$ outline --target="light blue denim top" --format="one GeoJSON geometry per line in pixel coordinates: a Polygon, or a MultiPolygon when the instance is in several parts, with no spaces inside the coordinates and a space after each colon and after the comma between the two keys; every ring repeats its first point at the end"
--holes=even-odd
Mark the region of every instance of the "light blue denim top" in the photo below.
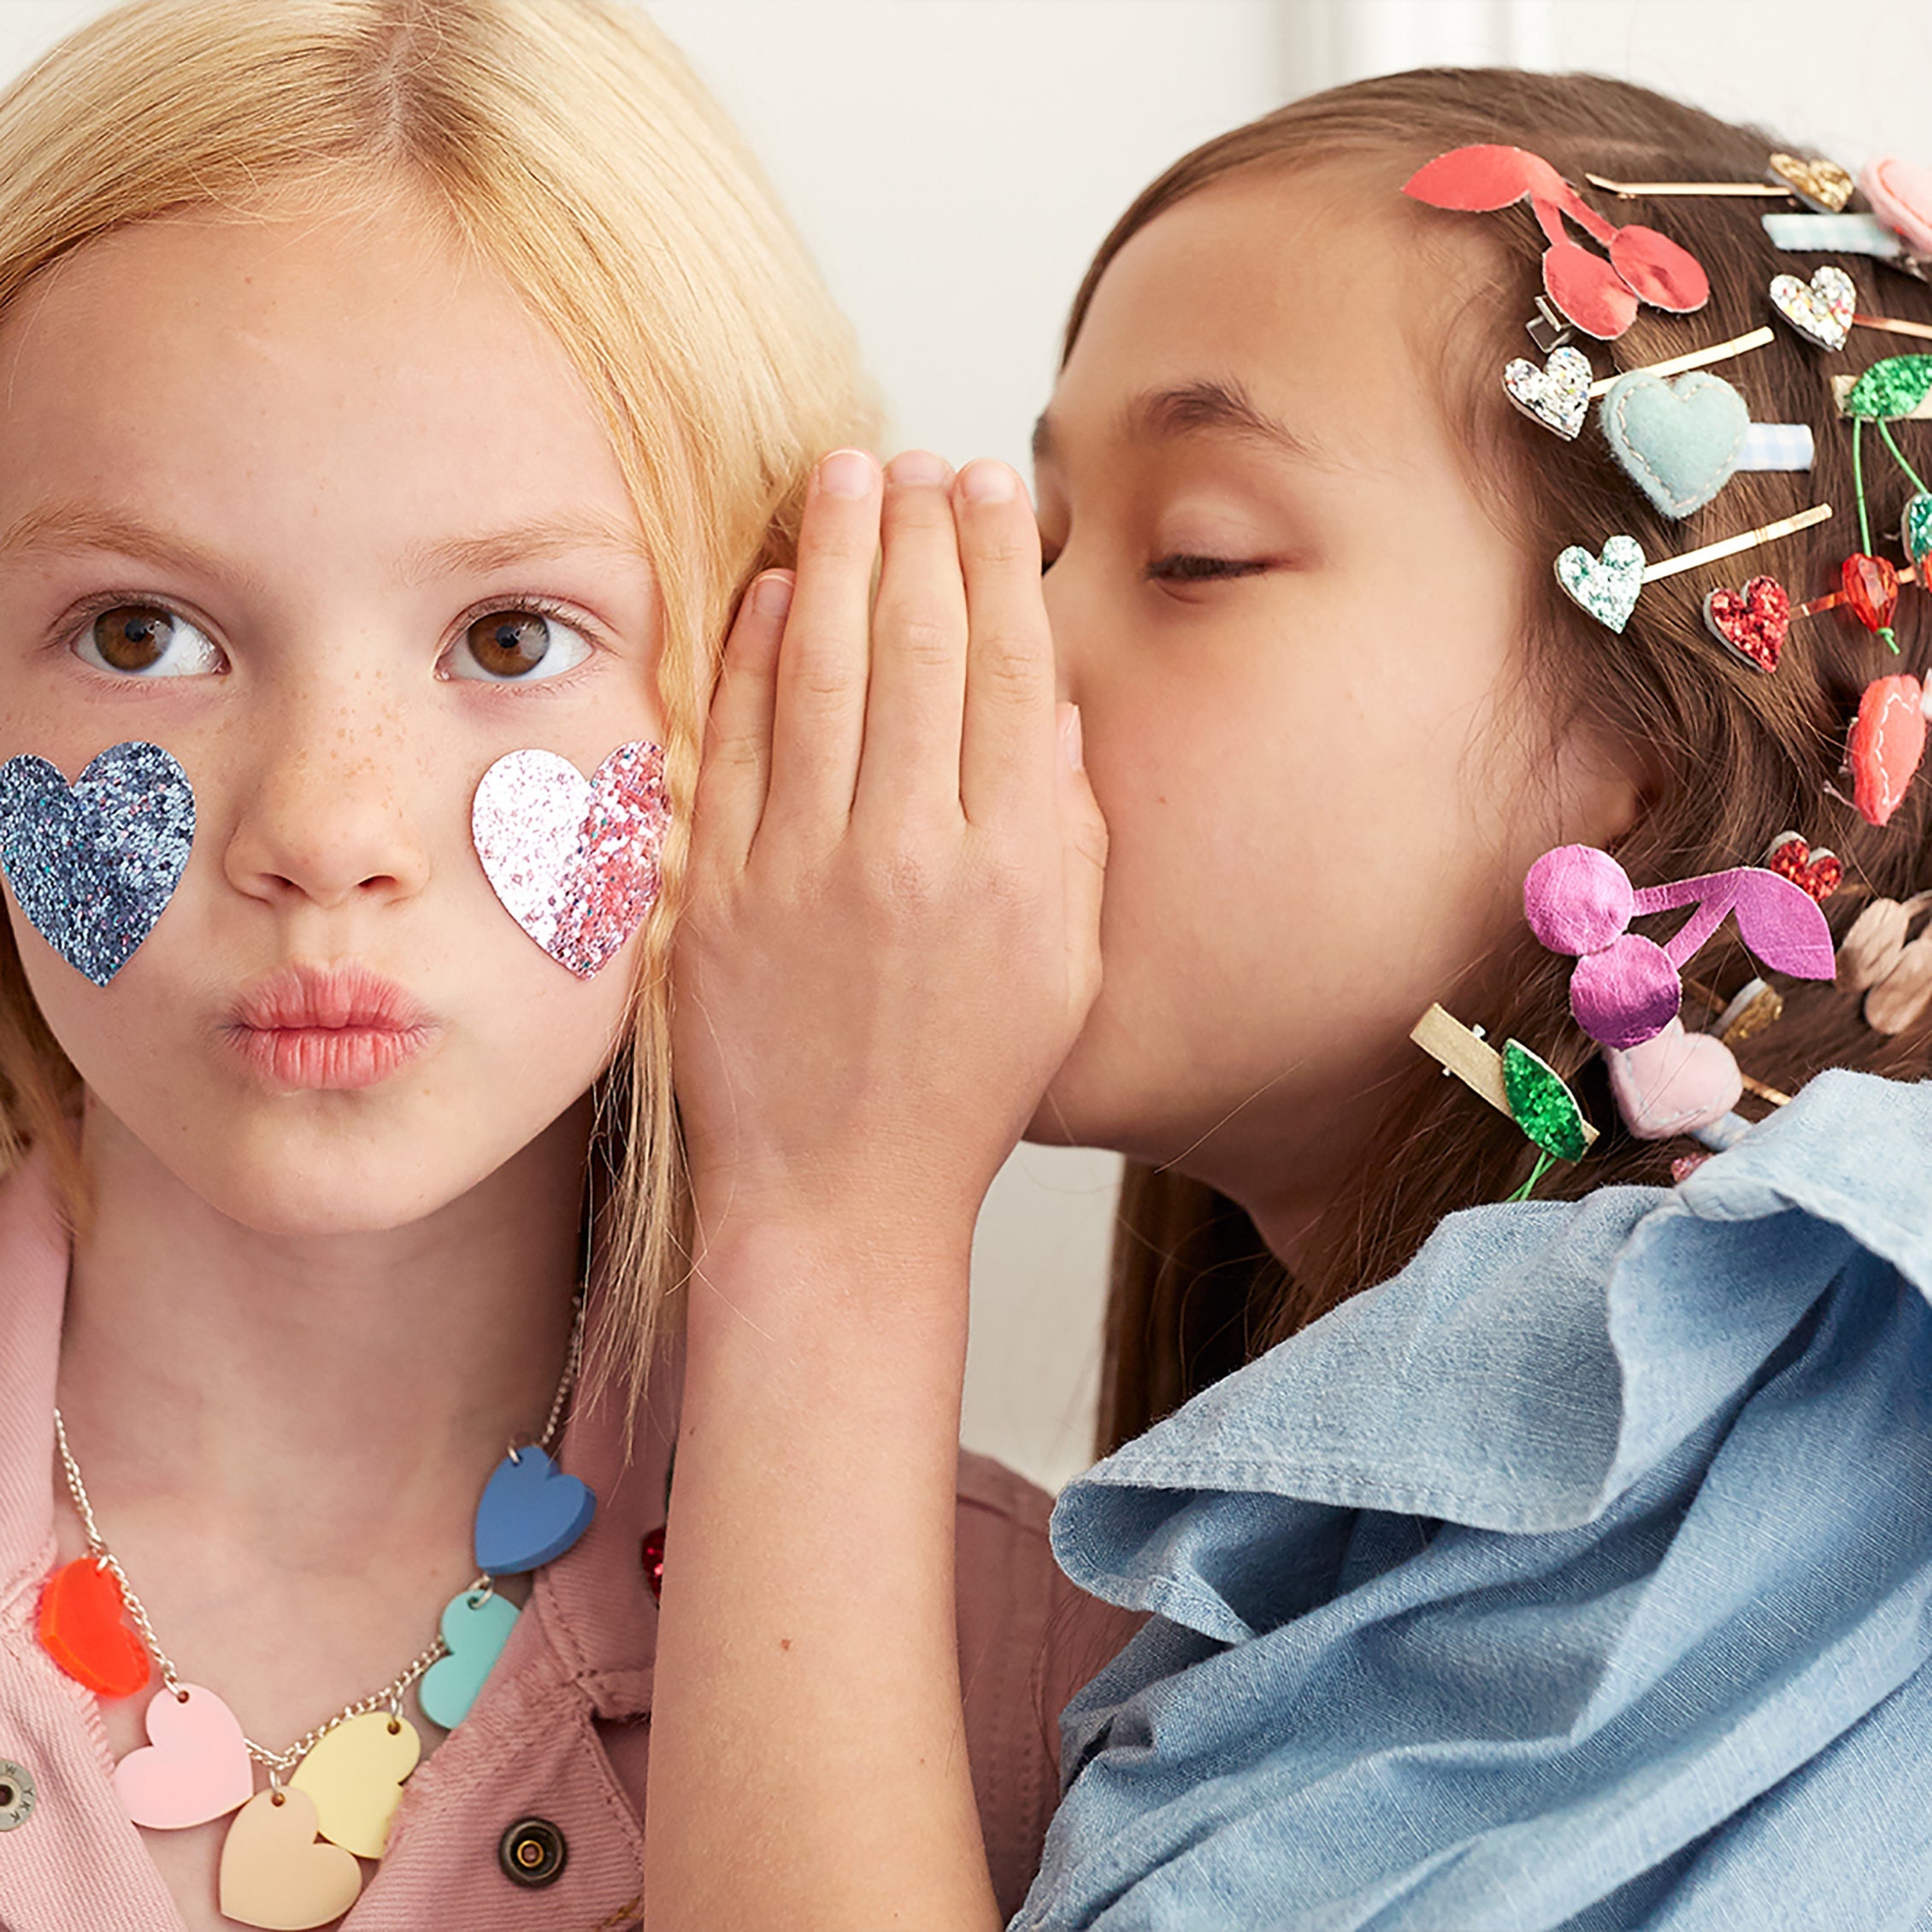
{"type": "Polygon", "coordinates": [[[1055,1553],[1076,1583],[1156,1617],[1063,1716],[1067,1791],[1017,1929],[1495,1932],[1534,1928],[1877,1929],[1932,1923],[1932,1087],[1831,1071],[1676,1188],[1605,1187],[1580,1203],[1487,1205],[1446,1218],[1407,1269],[1211,1388],[1068,1488],[1052,1519],[1055,1553]]]}

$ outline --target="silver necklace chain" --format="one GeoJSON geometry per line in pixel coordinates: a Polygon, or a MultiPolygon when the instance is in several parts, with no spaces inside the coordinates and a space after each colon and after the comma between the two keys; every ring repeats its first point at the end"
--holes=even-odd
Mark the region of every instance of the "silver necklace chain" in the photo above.
{"type": "MultiPolygon", "coordinates": [[[[142,1601],[99,1530],[80,1470],[69,1446],[58,1405],[53,1417],[56,1445],[70,1495],[83,1528],[89,1552],[97,1566],[115,1577],[131,1618],[156,1665],[165,1688],[184,1702],[188,1697],[178,1669],[161,1645],[142,1601]]],[[[349,1720],[386,1708],[399,1721],[403,1694],[450,1650],[439,1630],[434,1640],[381,1688],[354,1701],[278,1752],[244,1736],[248,1755],[268,1770],[274,1788],[325,1735],[349,1720]]],[[[581,1357],[584,1293],[578,1290],[563,1369],[538,1446],[548,1453],[558,1429],[576,1379],[581,1357]]],[[[463,1593],[472,1609],[494,1593],[494,1578],[479,1572],[463,1593]]],[[[514,1442],[507,1452],[514,1463],[519,1457],[514,1442]]]]}

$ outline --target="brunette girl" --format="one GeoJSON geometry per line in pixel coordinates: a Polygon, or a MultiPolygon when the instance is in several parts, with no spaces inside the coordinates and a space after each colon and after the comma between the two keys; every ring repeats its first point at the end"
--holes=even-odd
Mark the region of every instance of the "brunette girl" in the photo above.
{"type": "MultiPolygon", "coordinates": [[[[1932,321],[1917,281],[1847,254],[1848,297],[1817,281],[1805,334],[1772,312],[1772,278],[1820,265],[1775,247],[1755,198],[1584,199],[1583,180],[1758,183],[1777,143],[1635,88],[1588,78],[1446,71],[1388,77],[1296,103],[1184,159],[1128,211],[1081,286],[1039,449],[1046,606],[995,604],[951,561],[942,480],[922,457],[887,470],[869,682],[863,640],[878,495],[811,506],[789,626],[748,611],[727,655],[680,971],[721,1041],[828,1033],[864,1081],[810,1084],[780,1053],[692,1051],[682,1065],[703,1240],[669,1552],[651,1811],[657,1926],[995,1923],[957,1754],[942,1474],[963,1340],[966,1240],[980,1187],[1016,1130],[1119,1147],[1132,1161],[1112,1310],[1103,1464],[1060,1501],[1056,1548],[1076,1582],[1152,1621],[1065,1717],[1068,1790],[1019,1926],[1187,1929],[1913,1925],[1932,1900],[1925,1834],[1932,1518],[1932,1106],[1918,914],[1932,881],[1926,781],[1910,782],[1916,680],[1889,739],[1869,730],[1872,686],[1932,657],[1924,592],[1858,621],[1856,596],[1749,638],[1706,600],[1755,572],[1822,602],[1849,553],[1888,560],[1916,489],[1910,422],[1861,465],[1834,386],[1901,348],[1849,315],[1932,321]],[[1626,303],[1624,323],[1579,339],[1587,381],[1776,328],[1718,371],[1809,467],[1747,472],[1669,515],[1592,419],[1573,441],[1512,406],[1501,379],[1538,312],[1547,290],[1626,303]],[[1770,946],[1806,979],[1719,939],[1691,967],[1680,1063],[1735,1055],[1755,1086],[1676,1139],[1635,1036],[1587,1036],[1577,956],[1607,950],[1646,889],[1686,880],[1776,907],[1842,960],[1770,946]],[[1562,1166],[1410,1039],[1434,1003],[1571,1081],[1597,1144],[1562,1166]],[[1833,515],[1613,598],[1572,561],[1568,598],[1552,565],[1573,545],[1608,574],[1621,536],[1658,563],[1824,505],[1833,515]],[[1514,150],[1508,192],[1403,193],[1434,156],[1467,147],[1514,150]],[[1079,722],[1054,790],[1040,634],[1046,614],[1079,722]],[[1560,952],[1538,861],[1605,886],[1560,952]],[[867,1570],[828,1581],[808,1560],[833,1493],[867,1570]],[[1098,834],[1084,776],[1107,818],[1103,987],[1087,1010],[1098,834]],[[718,1795],[751,1788],[768,1819],[751,1854],[728,1859],[718,1795]]],[[[1016,486],[978,465],[951,486],[959,529],[1024,547],[1016,486]]],[[[1927,217],[1889,195],[1868,234],[1909,233],[1927,217]]]]}
{"type": "MultiPolygon", "coordinates": [[[[664,957],[717,639],[747,577],[789,555],[813,457],[871,427],[846,331],[731,132],[636,9],[597,0],[140,0],[67,39],[0,100],[0,851],[10,892],[0,938],[0,1922],[15,1932],[180,1932],[184,1926],[619,1928],[643,1910],[642,1800],[673,1374],[633,1405],[685,1237],[669,1063],[664,957]]],[[[1039,1493],[986,1462],[956,1464],[962,1640],[975,1665],[963,1727],[998,1888],[1017,1906],[1054,1798],[1051,1738],[1036,1715],[1075,1681],[1039,1493]]],[[[828,1517],[823,1565],[850,1560],[828,1517]]]]}

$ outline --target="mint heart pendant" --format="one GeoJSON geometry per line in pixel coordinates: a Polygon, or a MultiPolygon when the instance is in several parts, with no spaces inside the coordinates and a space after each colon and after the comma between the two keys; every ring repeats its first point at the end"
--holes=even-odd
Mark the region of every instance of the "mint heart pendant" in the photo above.
{"type": "Polygon", "coordinates": [[[1901,517],[1901,539],[1908,558],[1915,569],[1923,577],[1928,554],[1932,552],[1932,495],[1919,491],[1907,499],[1901,517]]]}
{"type": "Polygon", "coordinates": [[[497,1594],[464,1591],[451,1599],[441,1617],[441,1635],[451,1653],[434,1663],[419,1682],[418,1694],[422,1711],[433,1721],[447,1730],[454,1729],[467,1714],[510,1636],[519,1615],[518,1607],[497,1594]]]}
{"type": "Polygon", "coordinates": [[[1639,598],[1646,563],[1644,551],[1635,539],[1618,533],[1606,539],[1599,557],[1593,557],[1580,545],[1569,546],[1556,559],[1555,570],[1559,585],[1575,603],[1612,631],[1621,633],[1639,598]]]}
{"type": "Polygon", "coordinates": [[[1562,345],[1552,351],[1542,368],[1526,358],[1511,359],[1504,370],[1503,385],[1509,399],[1520,411],[1566,439],[1574,439],[1580,432],[1587,413],[1593,374],[1587,356],[1572,346],[1562,345]]]}
{"type": "Polygon", "coordinates": [[[1640,369],[1617,378],[1604,398],[1599,420],[1615,458],[1663,515],[1678,519],[1711,500],[1735,473],[1750,423],[1749,410],[1741,393],[1727,381],[1704,370],[1688,373],[1673,380],[1640,369]]]}
{"type": "Polygon", "coordinates": [[[151,743],[132,741],[114,745],[94,758],[71,786],[52,763],[32,755],[15,756],[0,765],[0,863],[21,908],[49,945],[97,986],[106,987],[150,931],[180,881],[196,830],[193,793],[185,772],[168,751],[151,743]]]}
{"type": "Polygon", "coordinates": [[[506,1456],[492,1475],[479,1503],[474,1528],[474,1552],[478,1570],[492,1576],[521,1574],[554,1559],[568,1549],[588,1528],[595,1511],[595,1495],[580,1479],[559,1471],[545,1451],[533,1444],[506,1456]]]}

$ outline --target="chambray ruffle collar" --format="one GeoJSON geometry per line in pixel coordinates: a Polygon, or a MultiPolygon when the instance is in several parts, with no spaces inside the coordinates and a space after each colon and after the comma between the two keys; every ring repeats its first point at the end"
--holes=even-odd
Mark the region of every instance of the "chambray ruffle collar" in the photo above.
{"type": "Polygon", "coordinates": [[[1832,1069],[1676,1188],[1606,1187],[1577,1203],[1495,1204],[1448,1216],[1406,1269],[1207,1391],[1068,1487],[1052,1518],[1053,1550],[1069,1577],[1093,1593],[1229,1642],[1252,1635],[1235,1571],[1267,1556],[1221,1543],[1231,1518],[1213,1500],[1253,1494],[1311,1504],[1310,1524],[1340,1506],[1523,1533],[1569,1529],[1593,1521],[1650,1469],[1732,1405],[1859,1249],[1867,1250],[1932,1302],[1932,1081],[1909,1084],[1832,1069]]]}

